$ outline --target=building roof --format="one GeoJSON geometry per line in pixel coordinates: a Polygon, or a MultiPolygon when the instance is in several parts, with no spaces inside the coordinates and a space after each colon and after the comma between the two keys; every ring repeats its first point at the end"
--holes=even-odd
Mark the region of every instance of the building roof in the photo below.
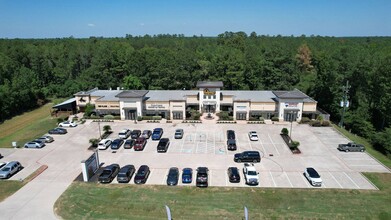
{"type": "Polygon", "coordinates": [[[310,97],[308,96],[299,90],[297,89],[295,89],[291,91],[273,91],[273,93],[278,97],[276,98],[283,99],[306,99],[310,97]]]}
{"type": "Polygon", "coordinates": [[[198,81],[196,87],[199,88],[222,88],[223,86],[223,82],[221,81],[198,81]]]}
{"type": "Polygon", "coordinates": [[[71,109],[75,108],[76,104],[76,98],[71,98],[63,102],[52,107],[52,108],[63,109],[71,109]]]}
{"type": "Polygon", "coordinates": [[[96,87],[97,88],[90,89],[92,90],[85,91],[81,91],[73,95],[77,96],[76,95],[80,96],[85,95],[89,95],[93,92],[100,90],[96,87]]]}
{"type": "Polygon", "coordinates": [[[199,91],[195,90],[151,90],[146,94],[147,101],[162,101],[177,100],[181,100],[185,101],[187,95],[197,95],[199,91]]]}
{"type": "Polygon", "coordinates": [[[121,91],[118,95],[117,93],[116,97],[123,98],[141,98],[145,96],[149,91],[147,90],[123,90],[125,91],[121,91]]]}
{"type": "Polygon", "coordinates": [[[256,91],[240,90],[236,91],[226,90],[222,90],[221,92],[224,98],[225,95],[233,96],[233,100],[236,101],[243,101],[262,102],[274,102],[273,98],[275,98],[275,96],[272,91],[256,91]]]}
{"type": "Polygon", "coordinates": [[[98,90],[91,93],[91,96],[94,96],[101,97],[96,100],[98,101],[119,101],[119,98],[116,96],[123,91],[122,90],[98,90]]]}

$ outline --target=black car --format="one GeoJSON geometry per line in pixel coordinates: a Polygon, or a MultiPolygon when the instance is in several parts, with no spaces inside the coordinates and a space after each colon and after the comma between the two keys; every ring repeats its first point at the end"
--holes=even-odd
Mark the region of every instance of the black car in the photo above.
{"type": "Polygon", "coordinates": [[[197,171],[196,186],[199,187],[207,187],[208,185],[208,168],[206,167],[199,167],[198,166],[197,171]]]}
{"type": "Polygon", "coordinates": [[[142,184],[146,183],[147,180],[150,173],[150,170],[148,166],[146,165],[142,165],[138,170],[136,176],[134,178],[134,183],[137,184],[142,184]]]}
{"type": "Polygon", "coordinates": [[[133,139],[137,139],[141,134],[141,130],[133,130],[131,133],[131,138],[133,139]]]}
{"type": "Polygon", "coordinates": [[[227,142],[227,149],[229,150],[233,150],[231,151],[237,150],[236,140],[234,139],[228,139],[227,142]]]}
{"type": "Polygon", "coordinates": [[[235,139],[235,132],[232,130],[227,130],[227,139],[235,139]]]}
{"type": "Polygon", "coordinates": [[[47,132],[50,134],[66,134],[67,132],[68,131],[64,128],[60,128],[58,127],[53,129],[52,129],[47,132]]]}
{"type": "Polygon", "coordinates": [[[131,149],[135,144],[135,140],[133,139],[129,139],[125,141],[124,145],[124,149],[131,149]]]}
{"type": "Polygon", "coordinates": [[[114,178],[115,178],[119,171],[120,167],[118,164],[112,164],[108,166],[107,166],[100,175],[98,179],[100,183],[108,183],[112,182],[114,178]]]}
{"type": "Polygon", "coordinates": [[[169,172],[167,178],[167,185],[172,186],[174,186],[178,184],[179,175],[179,171],[177,167],[171,167],[169,170],[169,172]]]}
{"type": "Polygon", "coordinates": [[[131,179],[133,175],[135,172],[135,167],[132,165],[124,165],[120,170],[117,176],[117,179],[118,183],[128,183],[131,179]]]}
{"type": "Polygon", "coordinates": [[[167,150],[169,146],[170,142],[168,138],[161,138],[157,146],[157,152],[167,152],[167,150]]]}
{"type": "Polygon", "coordinates": [[[228,172],[229,181],[232,183],[239,183],[240,181],[240,176],[239,171],[237,167],[229,167],[227,172],[228,172]]]}
{"type": "Polygon", "coordinates": [[[245,152],[235,154],[234,157],[234,161],[237,162],[254,162],[252,163],[260,162],[261,158],[260,157],[260,153],[257,151],[243,151],[245,152]]]}
{"type": "Polygon", "coordinates": [[[122,139],[116,139],[114,140],[113,140],[111,145],[111,149],[115,150],[120,148],[124,142],[124,140],[122,139]]]}

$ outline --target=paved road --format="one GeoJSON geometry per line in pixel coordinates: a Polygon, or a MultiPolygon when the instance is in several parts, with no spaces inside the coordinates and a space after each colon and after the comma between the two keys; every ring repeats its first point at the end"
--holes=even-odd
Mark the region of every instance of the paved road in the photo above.
{"type": "Polygon", "coordinates": [[[81,171],[80,166],[80,161],[86,158],[91,152],[87,151],[89,137],[82,134],[85,133],[92,133],[98,129],[93,126],[89,126],[81,125],[77,127],[68,129],[69,133],[66,135],[54,136],[55,142],[48,144],[44,149],[18,149],[11,152],[8,150],[6,157],[2,159],[8,161],[15,160],[19,160],[25,168],[10,179],[17,179],[24,178],[32,172],[42,165],[47,165],[48,169],[25,186],[0,204],[1,219],[58,219],[53,212],[53,206],[55,202],[59,197],[67,188],[81,171]]]}

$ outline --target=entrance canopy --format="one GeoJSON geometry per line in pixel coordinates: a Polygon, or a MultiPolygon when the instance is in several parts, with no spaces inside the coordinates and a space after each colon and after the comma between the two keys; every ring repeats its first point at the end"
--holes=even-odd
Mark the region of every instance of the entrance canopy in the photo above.
{"type": "Polygon", "coordinates": [[[57,110],[58,111],[72,111],[74,114],[76,111],[76,98],[72,98],[70,99],[69,99],[63,102],[52,107],[53,108],[57,110]]]}

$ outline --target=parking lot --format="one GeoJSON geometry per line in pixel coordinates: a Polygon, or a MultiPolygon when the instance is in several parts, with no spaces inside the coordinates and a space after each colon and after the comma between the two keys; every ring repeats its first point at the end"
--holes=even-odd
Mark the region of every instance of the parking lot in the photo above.
{"type": "MultiPolygon", "coordinates": [[[[261,152],[262,162],[255,165],[259,172],[260,182],[259,187],[311,188],[311,186],[302,173],[306,167],[314,167],[320,174],[323,180],[322,188],[371,189],[377,189],[359,172],[391,172],[366,153],[347,153],[338,151],[336,146],[340,143],[347,143],[347,139],[330,127],[322,128],[313,128],[307,125],[293,124],[292,138],[300,142],[301,154],[293,155],[283,141],[279,134],[283,127],[291,127],[289,125],[219,124],[173,124],[143,123],[135,124],[124,122],[109,123],[114,131],[109,138],[116,138],[120,130],[124,128],[137,129],[141,130],[162,127],[164,131],[163,137],[170,138],[171,142],[167,153],[157,153],[156,147],[158,142],[149,139],[144,151],[137,151],[121,148],[115,152],[110,149],[99,151],[100,161],[106,165],[117,163],[121,166],[128,164],[132,164],[138,167],[145,164],[151,168],[151,173],[146,183],[166,185],[166,176],[170,167],[178,167],[180,170],[188,166],[194,170],[201,165],[209,168],[209,186],[225,186],[248,187],[243,181],[244,177],[241,172],[241,183],[232,183],[228,182],[227,168],[231,166],[238,167],[241,171],[243,164],[234,162],[232,157],[235,153],[247,150],[256,150],[261,152]],[[238,149],[237,151],[226,151],[226,131],[229,129],[235,130],[238,149]],[[250,141],[247,134],[251,130],[257,131],[260,141],[250,141]],[[183,139],[174,139],[174,133],[176,128],[181,128],[185,131],[183,139]]],[[[195,185],[195,180],[189,185],[195,185]]],[[[91,126],[96,126],[93,122],[91,126]]],[[[134,184],[132,180],[129,184],[134,184]]]]}

